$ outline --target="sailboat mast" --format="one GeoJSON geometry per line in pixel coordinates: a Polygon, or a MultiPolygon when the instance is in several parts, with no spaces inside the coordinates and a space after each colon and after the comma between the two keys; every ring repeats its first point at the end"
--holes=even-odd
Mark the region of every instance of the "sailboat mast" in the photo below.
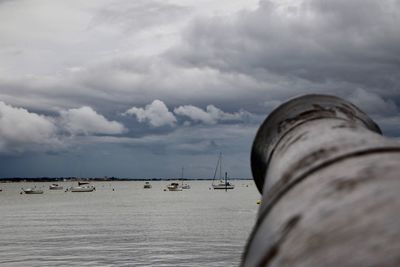
{"type": "Polygon", "coordinates": [[[225,172],[225,191],[227,191],[227,172],[225,172]]]}
{"type": "Polygon", "coordinates": [[[222,180],[222,152],[220,152],[220,158],[219,156],[220,166],[220,180],[222,180]]]}
{"type": "Polygon", "coordinates": [[[182,186],[183,184],[183,179],[184,167],[183,166],[181,170],[181,174],[182,186]]]}

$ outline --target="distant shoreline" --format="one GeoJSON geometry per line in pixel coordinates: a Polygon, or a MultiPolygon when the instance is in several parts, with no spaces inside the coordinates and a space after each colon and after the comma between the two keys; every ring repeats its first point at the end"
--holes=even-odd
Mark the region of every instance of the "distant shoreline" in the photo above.
{"type": "MultiPolygon", "coordinates": [[[[44,177],[34,178],[30,177],[26,178],[17,177],[13,178],[0,178],[0,183],[23,182],[65,182],[86,181],[107,182],[114,181],[112,182],[119,181],[169,181],[174,180],[197,181],[205,181],[214,180],[211,178],[186,178],[180,179],[182,178],[119,178],[115,177],[105,178],[88,178],[66,177],[44,177]]],[[[252,178],[229,178],[229,180],[252,180],[252,178]]]]}

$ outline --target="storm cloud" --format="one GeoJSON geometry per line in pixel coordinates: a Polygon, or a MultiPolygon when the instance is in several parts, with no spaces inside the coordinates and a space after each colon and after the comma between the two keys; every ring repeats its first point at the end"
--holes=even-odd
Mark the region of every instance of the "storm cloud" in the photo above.
{"type": "MultiPolygon", "coordinates": [[[[175,160],[198,162],[197,174],[202,175],[208,158],[223,150],[233,159],[227,167],[236,170],[238,176],[249,176],[248,160],[251,142],[259,124],[271,110],[288,98],[307,93],[333,94],[350,100],[370,115],[382,128],[384,133],[396,137],[400,136],[400,33],[400,2],[393,0],[376,1],[370,0],[309,0],[221,1],[217,3],[190,1],[137,1],[130,3],[123,1],[105,0],[101,1],[70,1],[57,4],[52,0],[39,3],[20,1],[4,1],[0,3],[2,22],[0,26],[0,109],[0,153],[25,155],[26,151],[41,153],[48,151],[60,151],[59,162],[80,153],[105,155],[110,151],[146,165],[150,161],[166,163],[162,157],[169,158],[172,166],[175,160]],[[32,135],[25,134],[27,128],[32,135]]],[[[128,164],[121,166],[122,156],[114,161],[104,156],[100,161],[114,162],[108,167],[118,176],[150,175],[151,166],[141,173],[140,166],[134,170],[128,164]]],[[[179,167],[157,164],[163,167],[166,175],[179,167]]],[[[18,169],[8,166],[1,177],[18,169]]],[[[94,168],[87,173],[100,173],[94,168]]]]}

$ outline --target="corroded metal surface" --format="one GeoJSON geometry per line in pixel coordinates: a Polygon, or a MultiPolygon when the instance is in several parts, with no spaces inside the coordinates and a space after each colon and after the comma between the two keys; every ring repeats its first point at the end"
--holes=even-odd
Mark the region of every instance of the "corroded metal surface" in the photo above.
{"type": "Polygon", "coordinates": [[[252,170],[255,181],[263,197],[256,225],[250,238],[242,262],[244,266],[400,266],[400,216],[396,216],[400,211],[400,143],[382,136],[379,127],[366,115],[353,105],[339,98],[328,96],[312,95],[291,100],[272,112],[260,128],[253,144],[252,157],[252,170]]]}

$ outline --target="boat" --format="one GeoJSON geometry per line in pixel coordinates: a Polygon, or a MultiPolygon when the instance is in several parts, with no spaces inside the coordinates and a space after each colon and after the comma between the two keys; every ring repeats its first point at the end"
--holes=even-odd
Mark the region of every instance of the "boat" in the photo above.
{"type": "Polygon", "coordinates": [[[190,189],[191,188],[189,184],[182,184],[181,187],[183,189],[190,189]]]}
{"type": "Polygon", "coordinates": [[[235,186],[227,181],[227,177],[226,179],[227,173],[225,173],[225,181],[223,181],[221,180],[218,184],[214,184],[212,185],[214,190],[220,189],[225,190],[230,189],[234,189],[235,186]]]}
{"type": "Polygon", "coordinates": [[[144,189],[148,189],[152,188],[152,186],[149,182],[145,182],[144,186],[143,187],[144,189]]]}
{"type": "Polygon", "coordinates": [[[185,183],[184,185],[183,180],[184,179],[183,176],[184,168],[182,167],[181,179],[182,181],[181,188],[184,189],[190,189],[191,188],[190,185],[185,183]]]}
{"type": "Polygon", "coordinates": [[[167,186],[167,189],[170,191],[182,191],[182,188],[179,183],[175,182],[173,182],[171,183],[167,186]]]}
{"type": "Polygon", "coordinates": [[[222,176],[222,153],[220,153],[217,163],[216,169],[215,170],[213,179],[212,184],[213,189],[216,190],[223,190],[234,189],[235,186],[227,181],[227,172],[225,172],[225,178],[223,181],[222,176]],[[218,170],[219,170],[220,175],[219,182],[216,184],[214,183],[218,170]]]}
{"type": "Polygon", "coordinates": [[[39,189],[33,188],[29,188],[25,189],[22,189],[25,194],[43,194],[44,192],[44,191],[39,189]]]}
{"type": "Polygon", "coordinates": [[[51,184],[49,187],[50,190],[62,190],[63,188],[64,187],[58,184],[51,184]]]}
{"type": "Polygon", "coordinates": [[[95,190],[95,187],[91,185],[86,185],[82,186],[78,186],[72,187],[69,189],[69,191],[74,192],[91,192],[95,190]]]}

